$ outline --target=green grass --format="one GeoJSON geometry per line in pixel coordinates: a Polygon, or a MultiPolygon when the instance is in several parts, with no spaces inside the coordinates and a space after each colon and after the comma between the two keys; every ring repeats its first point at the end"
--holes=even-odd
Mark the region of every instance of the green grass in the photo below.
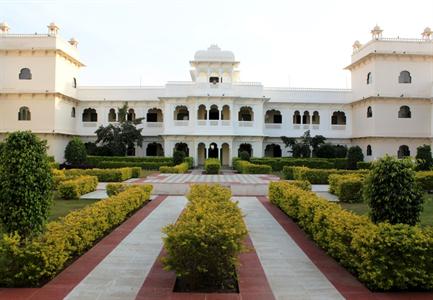
{"type": "MultiPolygon", "coordinates": [[[[433,226],[433,195],[429,194],[426,194],[424,200],[423,210],[421,214],[421,220],[420,224],[426,226],[433,226]]],[[[341,207],[360,215],[368,215],[369,211],[367,204],[363,203],[340,203],[341,207]]]]}
{"type": "Polygon", "coordinates": [[[67,200],[59,199],[55,198],[53,201],[53,204],[50,211],[50,215],[48,220],[51,221],[63,216],[67,215],[70,212],[84,207],[88,205],[96,202],[100,200],[86,200],[82,199],[76,200],[67,200]]]}

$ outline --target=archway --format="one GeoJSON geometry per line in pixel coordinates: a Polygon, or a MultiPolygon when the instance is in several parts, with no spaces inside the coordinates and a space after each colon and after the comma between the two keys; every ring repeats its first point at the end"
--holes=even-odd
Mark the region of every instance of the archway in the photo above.
{"type": "Polygon", "coordinates": [[[254,113],[252,108],[248,106],[244,106],[240,108],[238,115],[238,120],[241,121],[254,121],[254,113]]]}
{"type": "Polygon", "coordinates": [[[161,144],[159,143],[153,142],[155,143],[149,143],[146,149],[146,156],[164,156],[164,152],[161,144]]]}
{"type": "Polygon", "coordinates": [[[206,120],[207,118],[207,111],[205,105],[201,104],[198,109],[197,114],[197,119],[200,120],[206,120]]]}
{"type": "Polygon", "coordinates": [[[398,158],[402,158],[410,156],[410,150],[408,146],[406,145],[401,145],[398,150],[398,154],[397,152],[398,158]]]}
{"type": "Polygon", "coordinates": [[[209,120],[219,120],[219,112],[218,107],[217,105],[213,105],[210,107],[209,114],[209,120]]]}
{"type": "Polygon", "coordinates": [[[282,155],[282,151],[280,145],[274,144],[270,144],[266,146],[265,151],[265,157],[281,157],[282,155]]]}
{"type": "Polygon", "coordinates": [[[224,120],[230,120],[230,107],[228,105],[224,105],[221,111],[221,119],[224,120]]]}
{"type": "Polygon", "coordinates": [[[204,143],[200,143],[198,144],[197,153],[197,164],[200,165],[204,165],[204,163],[206,159],[206,147],[204,143]]]}
{"type": "Polygon", "coordinates": [[[221,149],[221,156],[220,154],[221,159],[221,163],[223,166],[227,166],[229,165],[230,155],[230,147],[228,143],[223,143],[221,149]]]}
{"type": "Polygon", "coordinates": [[[219,156],[219,152],[218,147],[216,143],[211,143],[208,150],[208,158],[218,158],[219,156]]]}
{"type": "Polygon", "coordinates": [[[157,108],[152,108],[147,111],[146,118],[146,122],[150,123],[155,122],[163,122],[163,114],[161,109],[157,108]]]}
{"type": "Polygon", "coordinates": [[[238,156],[239,156],[241,152],[245,151],[249,153],[250,157],[252,157],[253,151],[252,153],[252,148],[251,144],[245,143],[244,143],[240,145],[238,151],[238,156]]]}
{"type": "Polygon", "coordinates": [[[189,149],[187,144],[185,143],[179,142],[181,143],[176,143],[175,146],[174,150],[176,151],[180,151],[184,152],[187,157],[189,156],[189,149]]]}
{"type": "Polygon", "coordinates": [[[183,105],[179,105],[181,106],[177,106],[174,111],[174,120],[189,120],[189,111],[187,107],[183,105]]]}

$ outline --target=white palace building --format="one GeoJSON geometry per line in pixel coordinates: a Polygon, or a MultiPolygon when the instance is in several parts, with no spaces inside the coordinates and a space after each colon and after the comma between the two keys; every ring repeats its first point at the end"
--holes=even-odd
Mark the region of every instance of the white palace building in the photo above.
{"type": "Polygon", "coordinates": [[[216,44],[197,52],[190,64],[191,82],[168,82],[163,86],[78,86],[80,68],[85,67],[79,56],[76,39],[66,41],[59,37],[57,24],[51,23],[48,27],[48,34],[11,34],[7,23],[0,23],[0,140],[9,132],[29,129],[48,141],[49,151],[59,161],[63,160],[64,148],[72,136],[79,136],[85,141],[95,140],[95,130],[100,126],[117,121],[117,108],[128,102],[129,108],[128,118],[146,117],[142,125],[145,141],[142,148],[135,149],[135,156],[172,155],[174,149],[184,142],[196,164],[202,164],[206,157],[219,157],[224,165],[230,165],[232,157],[237,156],[240,148],[251,152],[253,156],[290,156],[280,136],[299,137],[307,130],[325,136],[329,142],[347,145],[360,145],[367,161],[389,154],[402,156],[415,154],[417,146],[433,143],[433,31],[426,27],[420,39],[382,38],[382,30],[377,26],[371,31],[372,39],[364,44],[354,42],[351,64],[345,68],[351,72],[352,89],[265,88],[260,82],[241,82],[238,69],[239,63],[232,52],[221,50],[216,44]]]}

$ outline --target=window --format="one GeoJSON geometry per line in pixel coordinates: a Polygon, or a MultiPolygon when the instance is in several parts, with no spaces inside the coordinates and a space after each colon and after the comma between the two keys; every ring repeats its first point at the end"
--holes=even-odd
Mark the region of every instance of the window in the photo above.
{"type": "Polygon", "coordinates": [[[219,77],[213,76],[212,76],[209,78],[209,82],[215,84],[219,83],[219,77]]]}
{"type": "Polygon", "coordinates": [[[30,69],[28,68],[22,68],[20,71],[19,75],[19,79],[22,80],[30,80],[32,79],[32,75],[30,69]]]}
{"type": "Polygon", "coordinates": [[[371,156],[372,154],[372,149],[371,145],[368,145],[367,147],[366,154],[367,156],[371,156]]]}
{"type": "Polygon", "coordinates": [[[346,117],[345,113],[340,111],[335,111],[337,112],[334,112],[331,118],[331,124],[334,125],[346,125],[346,117]]]}
{"type": "Polygon", "coordinates": [[[367,76],[367,80],[366,81],[367,85],[371,84],[372,82],[372,76],[371,72],[368,72],[367,76]]]}
{"type": "Polygon", "coordinates": [[[265,123],[269,123],[280,124],[282,123],[282,116],[280,111],[278,110],[273,109],[271,110],[266,111],[265,118],[265,123]]]}
{"type": "Polygon", "coordinates": [[[304,111],[304,113],[302,117],[302,123],[305,124],[310,124],[310,118],[309,111],[304,111]]]}
{"type": "Polygon", "coordinates": [[[25,107],[20,107],[18,114],[18,120],[21,121],[30,121],[31,119],[31,115],[30,111],[28,107],[24,106],[25,107]]]}
{"type": "Polygon", "coordinates": [[[71,112],[71,117],[74,118],[75,118],[76,114],[76,110],[75,107],[72,107],[71,112]]]}
{"type": "Polygon", "coordinates": [[[373,115],[371,106],[370,105],[367,109],[367,118],[371,118],[372,116],[373,115]]]}
{"type": "Polygon", "coordinates": [[[189,120],[189,111],[187,107],[182,105],[175,107],[174,116],[174,120],[189,120]]]}
{"type": "Polygon", "coordinates": [[[398,113],[398,118],[411,118],[411,112],[409,107],[407,106],[401,106],[398,113]]]}
{"type": "Polygon", "coordinates": [[[241,121],[253,121],[254,119],[254,113],[252,108],[248,106],[244,106],[240,108],[238,115],[238,120],[241,121]]]}
{"type": "Polygon", "coordinates": [[[158,108],[153,108],[149,109],[146,115],[146,122],[163,122],[163,119],[162,110],[158,108]]]}
{"type": "Polygon", "coordinates": [[[111,108],[109,111],[108,118],[108,122],[116,122],[116,114],[115,109],[111,108]]]}
{"type": "Polygon", "coordinates": [[[406,145],[401,145],[398,150],[397,156],[399,157],[397,158],[402,158],[410,156],[410,151],[408,146],[406,145]]]}
{"type": "Polygon", "coordinates": [[[313,113],[312,120],[312,124],[316,124],[316,125],[320,124],[320,116],[318,111],[314,111],[313,113]]]}
{"type": "Polygon", "coordinates": [[[130,108],[128,111],[127,116],[127,121],[134,121],[135,119],[135,113],[134,109],[130,108]]]}
{"type": "Polygon", "coordinates": [[[77,87],[77,81],[75,77],[73,79],[73,86],[72,84],[73,88],[75,88],[77,87]]]}
{"type": "Polygon", "coordinates": [[[411,83],[411,79],[412,79],[409,71],[401,71],[399,77],[399,83],[409,84],[411,83]]]}
{"type": "Polygon", "coordinates": [[[299,111],[295,111],[293,115],[293,124],[301,124],[301,116],[299,111]]]}
{"type": "Polygon", "coordinates": [[[82,121],[85,122],[97,122],[97,114],[96,109],[88,108],[84,110],[82,116],[82,121]]]}

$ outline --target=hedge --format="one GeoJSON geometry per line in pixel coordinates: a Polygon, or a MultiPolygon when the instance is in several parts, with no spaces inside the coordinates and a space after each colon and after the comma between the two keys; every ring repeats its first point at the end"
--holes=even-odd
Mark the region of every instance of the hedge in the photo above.
{"type": "Polygon", "coordinates": [[[80,176],[75,178],[68,180],[63,181],[59,183],[58,188],[59,194],[62,199],[78,199],[80,196],[96,190],[98,182],[98,178],[95,176],[80,176]]]}
{"type": "Polygon", "coordinates": [[[263,165],[255,164],[244,160],[234,159],[233,160],[233,166],[239,173],[246,174],[268,174],[272,172],[272,170],[271,166],[267,165],[263,165]]]}
{"type": "Polygon", "coordinates": [[[189,166],[188,162],[185,162],[178,165],[172,167],[166,166],[161,166],[158,170],[162,173],[185,173],[189,170],[189,166]]]}
{"type": "Polygon", "coordinates": [[[189,168],[192,168],[194,164],[193,161],[194,163],[193,157],[185,157],[184,161],[188,163],[189,168]]]}
{"type": "Polygon", "coordinates": [[[171,166],[175,165],[171,162],[134,162],[114,161],[102,161],[98,163],[93,166],[104,169],[109,168],[115,168],[134,167],[138,167],[142,169],[149,170],[157,170],[162,166],[171,166]]]}
{"type": "Polygon", "coordinates": [[[238,263],[238,255],[244,249],[243,241],[247,234],[247,230],[242,217],[242,213],[236,203],[230,200],[231,194],[230,190],[219,185],[192,185],[188,197],[190,201],[176,223],[166,226],[162,231],[167,235],[164,239],[164,247],[168,255],[162,259],[165,269],[175,271],[176,275],[183,278],[191,290],[196,290],[210,286],[219,288],[232,287],[227,281],[236,277],[235,268],[238,263]]]}
{"type": "Polygon", "coordinates": [[[132,168],[119,168],[115,169],[72,169],[64,170],[66,177],[74,176],[89,175],[98,177],[99,182],[117,182],[124,181],[131,178],[133,173],[132,168]]]}
{"type": "Polygon", "coordinates": [[[328,180],[329,178],[329,191],[334,194],[337,195],[340,201],[350,203],[362,202],[363,200],[362,196],[362,192],[364,177],[360,174],[342,174],[344,175],[336,174],[330,174],[328,180]]]}
{"type": "Polygon", "coordinates": [[[118,194],[132,187],[138,187],[142,186],[139,184],[135,184],[119,183],[108,183],[106,186],[106,191],[108,196],[110,197],[118,194]]]}
{"type": "Polygon", "coordinates": [[[14,287],[29,286],[37,286],[51,279],[59,273],[77,257],[84,253],[109,232],[149,200],[152,186],[148,185],[143,185],[139,187],[132,187],[117,195],[97,202],[78,210],[73,211],[58,220],[47,224],[45,232],[31,239],[24,239],[17,234],[5,235],[0,239],[0,286],[14,287]]]}
{"type": "Polygon", "coordinates": [[[416,181],[419,185],[424,191],[432,191],[433,189],[433,171],[418,171],[420,172],[416,172],[415,179],[416,181]]]}
{"type": "Polygon", "coordinates": [[[342,208],[337,204],[331,203],[312,192],[305,191],[293,186],[289,186],[283,182],[271,182],[269,188],[269,199],[291,218],[295,220],[302,229],[310,235],[315,242],[356,276],[372,290],[421,290],[433,288],[433,238],[433,229],[429,227],[412,226],[403,224],[393,225],[386,223],[373,224],[366,216],[359,216],[342,208]]]}
{"type": "Polygon", "coordinates": [[[86,162],[89,164],[95,164],[102,161],[106,161],[131,162],[165,162],[169,163],[172,162],[172,157],[166,157],[158,156],[146,157],[124,156],[87,156],[86,162]]]}
{"type": "Polygon", "coordinates": [[[143,169],[152,170],[158,170],[162,166],[170,166],[174,165],[172,157],[138,157],[116,156],[87,156],[86,163],[89,165],[99,168],[112,168],[135,167],[139,167],[143,169]]]}
{"type": "Polygon", "coordinates": [[[329,175],[334,174],[367,174],[369,170],[348,170],[326,169],[312,169],[305,167],[283,167],[283,173],[284,179],[307,180],[312,184],[328,184],[328,179],[329,175]]]}
{"type": "Polygon", "coordinates": [[[303,166],[311,168],[324,169],[347,169],[347,159],[343,158],[299,158],[285,157],[283,158],[251,158],[250,161],[255,164],[262,164],[271,166],[273,171],[282,171],[284,166],[303,166]]]}
{"type": "Polygon", "coordinates": [[[357,162],[357,168],[360,169],[370,169],[372,164],[372,162],[357,162]]]}
{"type": "Polygon", "coordinates": [[[209,158],[208,160],[207,158],[204,164],[204,167],[206,174],[219,174],[220,168],[221,168],[221,164],[219,160],[215,158],[209,158]]]}

